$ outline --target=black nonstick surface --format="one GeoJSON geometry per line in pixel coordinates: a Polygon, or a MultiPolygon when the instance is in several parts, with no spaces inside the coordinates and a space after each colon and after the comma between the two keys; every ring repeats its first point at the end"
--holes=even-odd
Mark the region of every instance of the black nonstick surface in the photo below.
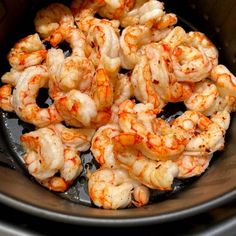
{"type": "MultiPolygon", "coordinates": [[[[34,127],[19,120],[15,114],[11,113],[1,112],[0,115],[1,131],[2,131],[1,137],[5,143],[7,152],[8,160],[10,159],[10,165],[5,162],[0,167],[0,178],[2,173],[5,176],[0,181],[5,181],[3,185],[0,185],[0,201],[24,211],[51,219],[62,221],[67,221],[72,223],[96,225],[99,223],[102,225],[131,225],[135,223],[146,224],[150,224],[154,222],[159,222],[168,221],[185,217],[206,210],[233,198],[236,197],[236,182],[234,176],[236,177],[236,157],[233,158],[235,152],[236,128],[235,118],[232,116],[232,123],[226,138],[226,144],[225,151],[216,154],[208,169],[201,177],[188,179],[184,181],[176,180],[173,185],[173,191],[164,192],[160,191],[153,191],[150,204],[142,208],[111,211],[97,209],[91,203],[87,193],[87,179],[84,171],[71,187],[64,193],[53,193],[45,189],[36,182],[32,177],[27,174],[22,157],[23,151],[20,145],[19,140],[20,135],[34,129],[34,127]]],[[[21,28],[11,35],[3,50],[6,54],[16,40],[29,34],[34,33],[33,20],[35,14],[38,9],[44,5],[48,4],[48,1],[43,1],[39,3],[36,0],[34,5],[27,9],[28,14],[27,17],[22,19],[21,28]]],[[[183,104],[170,104],[161,115],[167,119],[171,119],[181,114],[184,109],[183,104]]],[[[96,169],[97,165],[93,159],[91,153],[87,152],[82,154],[82,159],[84,170],[88,167],[92,170],[96,169]]],[[[203,32],[198,24],[190,23],[184,15],[179,18],[179,25],[183,26],[187,31],[198,29],[203,32]]],[[[47,91],[41,90],[38,98],[38,102],[42,107],[51,102],[47,97],[47,91]]],[[[213,34],[212,38],[208,35],[217,46],[220,51],[220,58],[222,63],[228,63],[225,59],[219,39],[213,34]]],[[[3,59],[1,70],[2,72],[10,70],[6,61],[3,59]]],[[[179,9],[173,4],[168,4],[168,0],[166,4],[170,10],[179,9]]],[[[68,53],[68,49],[65,45],[65,53],[68,53]]],[[[189,4],[190,1],[179,1],[189,4]]]]}

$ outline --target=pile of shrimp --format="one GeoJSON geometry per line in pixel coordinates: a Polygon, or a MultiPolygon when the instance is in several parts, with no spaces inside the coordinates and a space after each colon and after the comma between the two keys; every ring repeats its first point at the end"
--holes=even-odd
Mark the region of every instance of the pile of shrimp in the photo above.
{"type": "Polygon", "coordinates": [[[88,193],[94,205],[107,209],[116,209],[134,206],[140,207],[149,203],[151,190],[170,191],[175,178],[183,179],[201,175],[207,168],[215,152],[224,149],[225,135],[230,123],[230,113],[236,111],[236,77],[223,65],[218,64],[218,51],[212,42],[201,32],[187,32],[177,24],[178,20],[176,14],[165,12],[164,3],[154,0],[73,0],[70,7],[59,3],[53,3],[39,10],[35,17],[35,32],[19,40],[12,48],[7,56],[11,69],[1,77],[2,85],[0,89],[0,106],[2,110],[15,113],[20,119],[35,126],[35,130],[21,136],[20,141],[25,152],[24,157],[25,164],[29,172],[39,184],[53,191],[64,192],[74,183],[83,170],[80,153],[90,150],[100,167],[95,171],[86,170],[88,181],[88,193]],[[168,121],[160,118],[160,114],[168,103],[185,103],[186,111],[176,118],[168,121]],[[41,88],[46,88],[52,103],[46,108],[42,108],[37,104],[36,99],[41,88]],[[70,56],[64,53],[61,46],[65,41],[71,49],[70,56]]]}

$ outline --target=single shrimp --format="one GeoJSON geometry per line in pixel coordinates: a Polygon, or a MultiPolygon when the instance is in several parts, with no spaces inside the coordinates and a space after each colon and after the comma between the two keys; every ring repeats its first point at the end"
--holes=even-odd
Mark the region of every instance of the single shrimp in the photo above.
{"type": "Polygon", "coordinates": [[[126,100],[119,106],[119,110],[118,114],[119,120],[119,125],[121,129],[123,132],[136,133],[144,137],[149,133],[147,132],[152,132],[151,124],[153,119],[155,119],[157,112],[154,108],[152,104],[143,104],[144,107],[140,107],[143,105],[139,104],[135,104],[135,102],[130,100],[126,100]],[[146,115],[145,119],[144,119],[142,113],[146,115]],[[143,112],[140,114],[139,113],[143,112]]]}
{"type": "Polygon", "coordinates": [[[216,65],[211,72],[211,74],[210,79],[214,81],[219,91],[222,96],[231,96],[236,97],[236,77],[223,65],[216,65]]]}
{"type": "Polygon", "coordinates": [[[187,144],[185,148],[185,153],[188,155],[192,155],[196,156],[203,155],[209,155],[213,153],[218,150],[222,150],[224,147],[224,136],[229,125],[230,119],[230,114],[226,111],[221,111],[214,114],[210,120],[209,118],[209,125],[200,127],[199,133],[197,133],[191,137],[190,141],[187,144]]]}
{"type": "Polygon", "coordinates": [[[151,72],[151,79],[153,83],[153,86],[156,92],[161,98],[165,103],[170,102],[178,102],[183,101],[191,95],[193,86],[192,84],[178,82],[173,72],[173,65],[172,67],[170,52],[166,49],[166,45],[161,43],[152,43],[147,45],[142,49],[145,56],[151,72]]]}
{"type": "Polygon", "coordinates": [[[43,8],[37,12],[36,16],[34,21],[36,30],[40,35],[43,38],[47,41],[49,41],[52,46],[54,47],[64,40],[68,28],[73,28],[75,27],[74,23],[74,19],[70,10],[68,7],[60,3],[53,3],[51,4],[45,8],[43,8]]]}
{"type": "Polygon", "coordinates": [[[218,89],[215,84],[208,80],[204,80],[199,82],[197,82],[192,94],[184,101],[185,105],[189,110],[196,111],[200,112],[206,115],[211,115],[211,109],[215,104],[219,96],[219,92],[218,89]]]}
{"type": "Polygon", "coordinates": [[[76,127],[87,127],[91,125],[91,120],[96,117],[97,113],[96,105],[93,99],[89,96],[77,90],[72,90],[67,93],[57,97],[55,97],[54,103],[60,115],[66,123],[68,125],[70,125],[76,127]]]}
{"type": "Polygon", "coordinates": [[[113,150],[113,145],[112,138],[117,135],[118,135],[120,131],[118,126],[116,125],[112,125],[108,124],[108,125],[103,126],[98,129],[93,137],[91,145],[91,150],[94,157],[99,164],[103,167],[113,168],[117,166],[113,150]]]}
{"type": "Polygon", "coordinates": [[[75,149],[64,146],[60,139],[54,131],[48,128],[41,128],[37,130],[23,135],[22,135],[20,139],[23,146],[26,152],[24,159],[28,169],[29,173],[41,184],[51,190],[55,191],[64,192],[69,186],[76,177],[80,174],[82,170],[82,166],[81,161],[79,157],[79,153],[75,149]],[[54,175],[60,172],[60,177],[54,175]]]}
{"type": "Polygon", "coordinates": [[[176,178],[184,179],[186,178],[190,178],[194,176],[198,176],[202,174],[206,169],[209,165],[210,162],[212,158],[212,155],[195,156],[191,156],[183,154],[182,154],[175,163],[177,164],[179,171],[179,172],[176,178]]]}
{"type": "Polygon", "coordinates": [[[41,65],[33,66],[28,68],[24,70],[18,81],[14,91],[13,92],[13,103],[14,109],[16,113],[22,120],[26,122],[31,123],[38,127],[43,127],[48,125],[52,123],[56,123],[62,121],[62,119],[59,114],[54,104],[51,105],[47,108],[41,108],[37,105],[36,100],[38,93],[40,88],[44,87],[48,82],[49,77],[48,76],[48,72],[46,67],[41,65]]]}
{"type": "Polygon", "coordinates": [[[89,91],[91,87],[92,80],[95,73],[95,69],[93,65],[87,57],[90,53],[90,48],[86,42],[85,37],[82,32],[78,29],[73,29],[69,29],[65,37],[65,41],[69,43],[72,49],[72,54],[66,58],[62,55],[62,51],[58,51],[61,49],[50,49],[48,52],[47,61],[47,65],[49,69],[49,73],[52,78],[53,76],[53,80],[57,85],[58,89],[55,90],[60,90],[66,92],[70,91],[72,89],[77,89],[83,92],[89,91]],[[56,59],[56,61],[54,57],[58,55],[60,57],[56,59]]]}
{"type": "Polygon", "coordinates": [[[116,34],[114,28],[106,24],[99,23],[94,25],[89,29],[87,37],[87,41],[94,48],[89,58],[90,58],[95,66],[98,67],[102,65],[109,74],[110,76],[115,77],[116,77],[120,68],[121,62],[119,56],[119,52],[120,48],[118,36],[116,34]]]}
{"type": "Polygon", "coordinates": [[[139,25],[137,24],[143,25],[147,25],[148,27],[152,27],[156,22],[160,21],[163,15],[165,14],[164,9],[164,5],[162,2],[154,0],[150,0],[148,1],[137,1],[137,2],[131,10],[127,13],[120,17],[121,27],[126,27],[130,25],[139,25]]]}
{"type": "Polygon", "coordinates": [[[129,69],[133,69],[135,66],[140,60],[140,58],[138,54],[138,50],[144,45],[151,42],[152,37],[152,33],[150,29],[148,27],[141,25],[136,25],[132,26],[129,26],[125,28],[122,32],[120,39],[120,50],[121,64],[122,68],[129,69]]]}
{"type": "Polygon", "coordinates": [[[40,39],[38,34],[37,33],[28,36],[18,41],[10,51],[7,57],[11,67],[18,71],[24,70],[25,68],[36,65],[41,64],[41,62],[45,59],[47,54],[47,49],[46,51],[45,47],[40,39]]]}
{"type": "Polygon", "coordinates": [[[47,128],[41,128],[39,129],[22,135],[20,138],[21,143],[25,151],[24,159],[28,169],[29,173],[33,176],[38,180],[44,180],[49,178],[55,175],[62,167],[64,163],[64,148],[60,138],[56,134],[56,133],[51,130],[47,128]]]}
{"type": "Polygon", "coordinates": [[[76,150],[83,152],[89,150],[93,136],[95,133],[95,129],[77,128],[78,129],[72,128],[68,128],[62,124],[61,123],[55,124],[48,126],[48,128],[52,129],[58,135],[62,141],[62,143],[68,147],[73,148],[76,150]]]}
{"type": "Polygon", "coordinates": [[[11,84],[6,84],[0,87],[0,108],[4,110],[5,111],[10,112],[14,112],[14,108],[12,100],[13,99],[12,95],[12,91],[13,89],[11,84]]]}
{"type": "Polygon", "coordinates": [[[120,163],[121,167],[125,168],[129,173],[131,177],[137,180],[144,185],[152,189],[167,190],[171,190],[172,188],[171,186],[175,177],[178,175],[178,168],[176,164],[170,160],[166,161],[157,161],[151,160],[145,156],[139,151],[132,148],[133,143],[130,140],[129,134],[126,138],[124,134],[113,137],[114,143],[114,147],[116,159],[120,163]]]}
{"type": "MultiPolygon", "coordinates": [[[[205,79],[209,76],[212,69],[218,62],[218,52],[216,48],[205,35],[199,32],[190,32],[184,35],[182,32],[177,38],[176,36],[170,37],[170,39],[175,38],[179,39],[177,45],[173,48],[172,46],[172,57],[174,73],[179,81],[186,82],[198,82],[205,79]]],[[[168,41],[166,38],[165,41],[168,45],[168,41]]]]}
{"type": "Polygon", "coordinates": [[[102,168],[89,175],[89,179],[88,184],[89,195],[91,199],[96,206],[101,207],[105,209],[113,209],[124,208],[132,204],[132,199],[133,197],[135,202],[136,206],[141,206],[147,204],[149,200],[149,190],[145,187],[140,188],[140,184],[136,181],[130,178],[128,173],[124,169],[120,168],[112,169],[106,168],[102,168]]]}
{"type": "Polygon", "coordinates": [[[133,87],[134,95],[139,101],[146,104],[147,103],[151,103],[155,106],[154,107],[160,110],[165,106],[165,102],[161,99],[160,95],[156,92],[154,85],[152,81],[152,76],[151,72],[150,67],[146,59],[143,58],[139,63],[135,66],[131,76],[131,82],[133,87]]]}

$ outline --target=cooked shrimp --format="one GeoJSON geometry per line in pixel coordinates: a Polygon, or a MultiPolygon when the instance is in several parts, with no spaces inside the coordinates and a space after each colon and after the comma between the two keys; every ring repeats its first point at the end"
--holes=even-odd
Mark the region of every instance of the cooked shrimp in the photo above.
{"type": "Polygon", "coordinates": [[[66,147],[62,144],[61,140],[54,131],[48,128],[42,128],[35,131],[22,135],[21,138],[22,145],[26,152],[24,159],[27,166],[30,174],[35,177],[38,182],[51,190],[56,191],[64,192],[76,177],[80,174],[82,170],[82,166],[81,161],[79,157],[79,153],[73,148],[66,147]],[[60,171],[60,177],[53,176],[60,171]]]}
{"type": "MultiPolygon", "coordinates": [[[[67,33],[65,37],[65,41],[67,41],[72,49],[72,54],[68,57],[65,58],[60,68],[60,59],[55,61],[54,58],[49,58],[54,56],[54,52],[51,52],[52,49],[48,50],[50,51],[47,59],[49,64],[53,67],[56,67],[56,65],[52,64],[58,61],[59,63],[58,67],[61,69],[56,78],[58,85],[59,89],[63,91],[67,92],[72,89],[77,89],[83,92],[89,91],[91,87],[93,77],[95,73],[95,69],[91,61],[87,57],[90,53],[90,49],[88,44],[86,42],[85,37],[79,29],[75,29],[71,28],[67,33]],[[54,61],[51,64],[50,61],[54,61]]],[[[49,70],[50,73],[50,67],[49,70]]]]}
{"type": "Polygon", "coordinates": [[[103,126],[98,129],[93,137],[91,145],[91,150],[95,159],[102,167],[106,167],[113,168],[117,166],[117,164],[114,155],[112,138],[117,135],[119,134],[119,127],[116,125],[108,125],[110,124],[103,126]]]}
{"type": "Polygon", "coordinates": [[[47,108],[41,108],[37,105],[36,100],[40,88],[41,88],[48,83],[48,72],[46,67],[41,65],[37,66],[33,66],[28,68],[24,70],[18,81],[14,91],[13,92],[13,103],[14,109],[16,113],[23,121],[34,124],[35,126],[42,127],[46,126],[50,124],[62,121],[62,119],[54,105],[54,103],[47,108]]]}
{"type": "Polygon", "coordinates": [[[236,77],[223,65],[216,65],[211,72],[211,74],[210,78],[214,81],[222,96],[231,96],[236,97],[236,77]]]}
{"type": "Polygon", "coordinates": [[[4,83],[9,84],[15,87],[20,76],[21,76],[22,72],[23,71],[18,71],[12,68],[11,69],[10,71],[5,73],[1,78],[1,81],[4,83]]]}
{"type": "Polygon", "coordinates": [[[172,53],[172,56],[174,72],[179,81],[192,82],[197,82],[202,80],[206,78],[210,75],[210,72],[214,66],[218,63],[218,52],[214,45],[210,41],[205,35],[199,32],[189,32],[184,39],[183,42],[175,47],[172,53]]]}
{"type": "Polygon", "coordinates": [[[99,7],[98,14],[101,16],[110,19],[119,19],[126,13],[134,6],[135,0],[115,0],[105,0],[105,5],[100,8],[99,7]]]}
{"type": "Polygon", "coordinates": [[[32,34],[18,41],[10,51],[7,57],[11,66],[16,70],[20,71],[23,70],[28,67],[35,65],[41,64],[41,62],[45,59],[47,54],[47,49],[46,51],[45,47],[40,39],[38,34],[32,34]]]}
{"type": "Polygon", "coordinates": [[[102,65],[108,72],[111,76],[116,77],[118,72],[119,71],[121,62],[119,56],[119,52],[120,48],[118,36],[116,34],[114,28],[106,24],[99,23],[94,25],[89,29],[87,37],[87,40],[94,49],[91,54],[89,58],[91,59],[94,65],[98,67],[102,65]]]}
{"type": "Polygon", "coordinates": [[[163,134],[158,133],[154,134],[153,129],[153,122],[155,119],[155,110],[146,107],[143,111],[143,107],[141,110],[145,115],[150,116],[147,118],[143,118],[142,113],[138,116],[132,109],[133,104],[128,101],[123,103],[121,108],[119,112],[119,122],[121,129],[126,133],[122,133],[120,137],[125,139],[129,139],[128,144],[132,143],[133,146],[139,150],[146,156],[151,159],[156,160],[163,160],[174,159],[182,153],[188,140],[188,137],[183,130],[174,127],[167,132],[169,133],[163,134]],[[124,106],[129,104],[129,108],[124,106]]]}
{"type": "Polygon", "coordinates": [[[163,30],[172,26],[176,24],[178,20],[176,15],[172,13],[167,13],[169,14],[164,14],[159,21],[155,24],[154,25],[153,27],[154,29],[163,30]]]}
{"type": "Polygon", "coordinates": [[[219,96],[219,92],[215,84],[208,80],[197,82],[193,92],[184,102],[187,108],[187,109],[200,112],[207,115],[211,115],[211,108],[213,107],[217,100],[219,96]]]}
{"type": "Polygon", "coordinates": [[[130,25],[136,25],[140,24],[142,25],[146,25],[150,27],[154,24],[159,21],[164,14],[164,5],[162,2],[154,0],[151,0],[147,1],[137,1],[137,2],[133,8],[133,9],[128,12],[128,13],[121,16],[119,20],[120,20],[122,27],[126,27],[130,25]]]}
{"type": "Polygon", "coordinates": [[[151,103],[155,106],[154,107],[160,110],[165,106],[165,102],[163,101],[159,95],[155,90],[154,83],[152,83],[152,76],[149,64],[148,64],[147,60],[143,59],[135,66],[135,67],[132,73],[131,78],[131,82],[132,84],[135,97],[141,102],[146,104],[147,103],[151,103]]]}
{"type": "Polygon", "coordinates": [[[44,180],[51,177],[61,169],[64,163],[64,148],[62,143],[59,137],[51,130],[47,128],[41,128],[37,130],[22,135],[20,139],[23,147],[26,153],[24,157],[25,162],[28,168],[29,173],[39,180],[44,180]]]}
{"type": "Polygon", "coordinates": [[[90,126],[91,122],[92,119],[96,117],[97,113],[96,105],[95,103],[91,98],[91,97],[86,94],[84,94],[77,90],[72,90],[67,93],[61,96],[55,98],[55,106],[57,109],[60,115],[66,123],[68,125],[70,125],[76,127],[90,126]]]}
{"type": "Polygon", "coordinates": [[[80,0],[73,0],[71,6],[71,8],[76,24],[81,31],[86,35],[91,27],[99,23],[106,24],[114,28],[115,31],[118,35],[119,31],[119,26],[120,24],[118,20],[99,19],[94,16],[96,13],[99,6],[94,2],[87,2],[80,0]],[[92,6],[89,5],[93,4],[92,5],[92,6]]]}
{"type": "MultiPolygon", "coordinates": [[[[177,165],[173,162],[168,160],[163,162],[151,160],[144,156],[140,151],[133,149],[127,148],[127,139],[123,140],[123,138],[119,135],[114,137],[114,141],[115,153],[116,159],[120,162],[121,166],[127,170],[132,178],[137,179],[141,183],[146,186],[152,189],[166,190],[170,190],[174,179],[178,174],[178,169],[177,165]]],[[[132,145],[130,142],[130,148],[132,145]]]]}
{"type": "Polygon", "coordinates": [[[147,204],[149,200],[149,193],[148,189],[143,186],[141,190],[140,184],[136,181],[130,178],[127,172],[121,168],[113,169],[106,168],[102,168],[89,175],[89,179],[88,184],[89,195],[91,199],[96,206],[105,208],[106,209],[113,209],[124,208],[132,204],[132,196],[134,199],[136,206],[141,206],[147,204]],[[133,196],[133,192],[135,193],[133,196]]]}
{"type": "Polygon", "coordinates": [[[68,147],[73,148],[79,151],[85,151],[89,150],[91,143],[91,141],[95,132],[95,130],[94,129],[78,128],[79,129],[72,128],[68,128],[65,126],[59,123],[58,124],[54,124],[47,127],[55,131],[57,135],[61,138],[63,144],[67,146],[68,147]]]}
{"type": "Polygon", "coordinates": [[[193,84],[182,83],[178,82],[177,79],[173,73],[173,65],[172,67],[170,52],[166,49],[166,45],[161,43],[152,43],[143,47],[143,52],[147,59],[150,68],[151,74],[151,79],[153,83],[153,86],[156,92],[161,98],[165,103],[170,102],[178,102],[183,101],[191,95],[192,91],[193,84]]]}
{"type": "Polygon", "coordinates": [[[152,104],[148,104],[142,105],[138,104],[136,105],[134,101],[129,100],[125,100],[119,107],[119,113],[118,111],[119,118],[119,125],[120,127],[123,132],[136,133],[144,137],[149,133],[147,132],[151,132],[150,127],[153,119],[155,119],[155,116],[157,112],[154,108],[152,104]],[[144,115],[146,115],[145,120],[143,117],[143,113],[147,113],[144,115]]]}
{"type": "Polygon", "coordinates": [[[128,69],[133,69],[135,65],[139,62],[140,58],[138,54],[138,50],[144,45],[150,42],[152,38],[152,34],[151,30],[147,27],[142,25],[137,25],[133,26],[129,26],[125,28],[122,32],[120,39],[120,49],[121,64],[123,68],[128,69]]]}
{"type": "Polygon", "coordinates": [[[82,166],[79,154],[75,149],[69,148],[65,148],[64,151],[64,163],[61,169],[60,170],[60,177],[58,176],[54,176],[41,181],[38,180],[40,184],[41,184],[51,190],[59,192],[63,192],[67,190],[68,186],[72,184],[73,180],[77,178],[81,172],[82,170],[82,166]]]}
{"type": "Polygon", "coordinates": [[[213,153],[218,150],[222,150],[224,147],[224,136],[227,129],[229,125],[230,117],[229,113],[226,111],[221,111],[223,112],[219,112],[210,120],[209,118],[209,125],[200,127],[199,128],[199,132],[192,136],[190,140],[187,144],[185,148],[185,151],[187,155],[192,155],[196,156],[203,155],[209,155],[213,153]]]}
{"type": "Polygon", "coordinates": [[[14,108],[12,100],[13,99],[12,96],[12,85],[8,84],[6,84],[0,87],[0,108],[4,110],[4,111],[13,112],[14,110],[14,108]]]}
{"type": "Polygon", "coordinates": [[[212,155],[195,156],[191,156],[183,154],[182,154],[175,163],[177,164],[179,171],[177,178],[190,178],[194,176],[198,176],[202,174],[206,169],[208,167],[212,157],[212,155]]]}
{"type": "Polygon", "coordinates": [[[58,3],[53,3],[48,6],[38,11],[34,21],[36,30],[40,35],[42,37],[47,41],[49,41],[53,47],[54,47],[64,40],[64,38],[67,32],[67,29],[75,27],[74,24],[74,19],[70,10],[68,7],[62,4],[58,3]]]}

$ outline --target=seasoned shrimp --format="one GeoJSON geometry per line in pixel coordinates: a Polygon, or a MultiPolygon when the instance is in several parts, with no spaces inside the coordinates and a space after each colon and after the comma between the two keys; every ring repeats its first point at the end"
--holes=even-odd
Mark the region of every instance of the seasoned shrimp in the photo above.
{"type": "Polygon", "coordinates": [[[49,74],[52,81],[49,82],[50,91],[50,95],[54,98],[59,91],[67,92],[72,89],[77,89],[83,92],[89,91],[91,87],[92,79],[94,75],[95,71],[93,64],[89,61],[87,57],[90,52],[90,48],[86,42],[85,37],[82,32],[78,29],[69,29],[65,37],[65,41],[69,43],[72,49],[72,54],[68,57],[65,58],[61,49],[56,49],[52,48],[48,50],[48,54],[46,62],[47,66],[49,70],[49,74]]]}
{"type": "Polygon", "coordinates": [[[178,79],[178,81],[187,82],[198,82],[206,78],[210,75],[210,72],[214,66],[218,63],[218,52],[216,48],[205,35],[199,32],[190,32],[184,35],[184,33],[180,31],[180,27],[178,27],[178,32],[175,28],[173,31],[173,35],[164,40],[165,43],[172,43],[172,40],[175,39],[177,45],[173,48],[172,55],[174,73],[178,79]],[[174,36],[175,31],[176,32],[180,33],[176,36],[174,36]]]}
{"type": "Polygon", "coordinates": [[[54,105],[54,103],[47,108],[41,108],[37,105],[36,100],[40,88],[41,88],[48,83],[48,72],[46,67],[41,65],[37,66],[33,66],[28,68],[24,70],[18,81],[14,91],[13,92],[13,102],[14,110],[16,113],[23,121],[34,124],[35,126],[42,127],[46,126],[52,123],[60,122],[62,119],[54,105]]]}
{"type": "Polygon", "coordinates": [[[100,8],[99,7],[98,14],[101,16],[110,19],[120,19],[125,13],[129,12],[130,9],[132,9],[135,3],[135,0],[115,0],[107,0],[103,1],[106,3],[105,5],[100,8]]]}
{"type": "Polygon", "coordinates": [[[215,84],[208,80],[197,82],[193,92],[184,102],[187,108],[187,109],[200,112],[206,115],[211,115],[211,108],[213,107],[219,96],[219,92],[218,89],[215,84]]]}
{"type": "Polygon", "coordinates": [[[40,35],[42,37],[47,41],[49,41],[52,46],[54,47],[64,40],[64,38],[68,30],[66,29],[75,27],[74,23],[74,19],[70,10],[68,7],[62,4],[58,3],[53,3],[48,6],[38,11],[34,21],[36,30],[40,35]]]}
{"type": "Polygon", "coordinates": [[[0,108],[4,110],[4,111],[13,112],[14,110],[14,108],[12,100],[13,99],[12,96],[12,85],[8,84],[6,84],[0,87],[0,108]]]}
{"type": "Polygon", "coordinates": [[[77,129],[73,128],[68,128],[65,126],[59,123],[58,124],[54,124],[47,127],[51,129],[61,138],[63,144],[67,146],[68,147],[73,148],[79,151],[85,151],[89,150],[91,143],[91,141],[95,132],[95,130],[94,129],[78,128],[77,129]]]}
{"type": "Polygon", "coordinates": [[[60,170],[60,177],[58,176],[54,176],[41,181],[38,180],[40,184],[41,184],[51,190],[59,192],[63,192],[66,191],[73,181],[73,180],[77,178],[81,172],[83,167],[82,166],[79,154],[75,149],[69,148],[65,148],[64,151],[64,163],[61,169],[60,170]]]}
{"type": "Polygon", "coordinates": [[[144,45],[150,42],[152,38],[152,34],[151,30],[147,27],[142,25],[137,25],[133,26],[129,26],[125,28],[122,32],[120,39],[120,49],[121,64],[123,68],[128,69],[133,69],[135,65],[139,62],[140,58],[138,54],[138,50],[144,45]]]}
{"type": "Polygon", "coordinates": [[[87,40],[94,48],[89,58],[91,59],[94,65],[98,67],[102,65],[109,73],[111,77],[116,77],[118,72],[119,71],[121,62],[119,56],[119,52],[120,48],[118,36],[116,34],[114,28],[106,24],[99,23],[94,25],[89,29],[87,37],[87,40]]]}
{"type": "Polygon", "coordinates": [[[106,168],[102,168],[89,175],[89,179],[88,184],[89,195],[91,199],[96,206],[105,208],[106,209],[113,209],[124,208],[132,204],[132,198],[134,198],[134,204],[137,206],[141,206],[147,204],[149,200],[149,193],[148,189],[144,186],[140,187],[140,183],[130,178],[128,173],[124,169],[120,168],[112,169],[106,168]]]}
{"type": "Polygon", "coordinates": [[[136,3],[132,10],[120,17],[119,21],[120,20],[122,27],[126,27],[130,25],[136,25],[140,24],[142,25],[146,25],[150,27],[161,19],[164,14],[165,14],[164,9],[164,4],[161,2],[154,0],[150,0],[148,1],[136,1],[136,3]]]}
{"type": "Polygon", "coordinates": [[[77,90],[72,90],[67,93],[61,96],[55,98],[55,106],[57,109],[60,115],[66,123],[67,124],[75,127],[90,126],[91,122],[92,119],[96,117],[97,113],[96,105],[94,101],[91,97],[86,94],[84,94],[77,90]]]}
{"type": "Polygon", "coordinates": [[[143,52],[146,57],[148,62],[147,62],[150,68],[151,74],[151,79],[153,83],[153,86],[156,92],[161,98],[165,103],[170,102],[178,102],[183,101],[191,95],[192,91],[192,84],[178,82],[173,72],[173,65],[172,67],[170,52],[166,48],[166,44],[156,43],[152,43],[143,47],[143,52]]]}
{"type": "Polygon", "coordinates": [[[229,126],[230,118],[230,114],[226,111],[221,111],[216,113],[216,114],[212,116],[211,121],[209,118],[209,124],[205,127],[203,126],[199,127],[199,132],[192,136],[190,140],[187,144],[185,148],[185,153],[188,155],[192,155],[196,156],[203,155],[209,155],[213,153],[218,150],[222,150],[224,147],[224,136],[229,126]]]}
{"type": "Polygon", "coordinates": [[[61,140],[54,131],[48,128],[41,128],[37,130],[23,135],[22,134],[21,139],[22,145],[26,152],[24,159],[27,166],[30,174],[35,177],[38,182],[51,190],[55,191],[64,192],[76,177],[80,174],[82,170],[82,166],[81,161],[79,157],[79,153],[75,149],[66,147],[63,144],[61,140]],[[60,177],[53,176],[60,171],[60,177]]]}
{"type": "Polygon", "coordinates": [[[41,64],[41,62],[45,59],[47,54],[47,49],[46,51],[45,47],[40,39],[38,34],[32,34],[18,41],[10,51],[7,57],[11,66],[16,70],[20,71],[23,70],[28,67],[35,65],[41,64]]]}
{"type": "Polygon", "coordinates": [[[152,123],[155,119],[155,111],[152,106],[147,107],[139,107],[142,105],[136,105],[136,109],[139,108],[139,117],[134,110],[134,104],[130,101],[125,101],[121,106],[119,113],[119,123],[121,128],[125,133],[121,134],[120,138],[129,139],[129,143],[131,143],[137,149],[141,151],[144,155],[151,159],[156,160],[163,160],[174,159],[182,153],[188,140],[188,137],[182,129],[175,127],[169,130],[169,132],[165,134],[156,133],[155,135],[153,132],[153,125],[152,123]],[[149,118],[143,118],[143,113],[149,118]]]}
{"type": "Polygon", "coordinates": [[[151,160],[143,155],[139,150],[127,148],[128,147],[132,147],[133,144],[129,142],[129,136],[126,140],[123,135],[118,135],[113,138],[114,140],[115,154],[116,158],[123,168],[125,168],[129,173],[131,177],[137,180],[144,185],[152,189],[166,190],[170,190],[174,179],[178,174],[178,169],[177,165],[173,162],[169,160],[164,162],[151,160]]]}
{"type": "Polygon", "coordinates": [[[216,65],[211,72],[211,76],[210,77],[215,83],[219,90],[221,95],[224,96],[231,96],[236,97],[236,77],[223,65],[216,65]]]}
{"type": "Polygon", "coordinates": [[[177,178],[181,178],[182,179],[186,178],[190,178],[194,176],[198,176],[202,174],[206,169],[208,167],[212,157],[212,155],[195,156],[191,156],[183,154],[182,154],[175,163],[177,164],[179,171],[177,178]]]}
{"type": "Polygon", "coordinates": [[[102,167],[106,167],[113,168],[117,166],[117,164],[114,155],[112,138],[120,133],[119,128],[117,125],[112,125],[108,124],[108,125],[103,126],[98,129],[93,137],[91,146],[91,150],[95,159],[102,167]]]}
{"type": "Polygon", "coordinates": [[[35,131],[22,135],[20,139],[23,147],[26,153],[24,157],[25,162],[28,168],[29,173],[39,180],[44,180],[51,177],[61,169],[64,163],[64,158],[63,154],[64,150],[63,145],[59,137],[51,130],[47,128],[42,128],[35,131]]]}
{"type": "Polygon", "coordinates": [[[98,6],[95,1],[94,2],[87,2],[80,0],[73,0],[71,6],[71,8],[76,24],[81,31],[86,35],[91,27],[95,25],[100,23],[109,25],[109,26],[113,27],[113,28],[118,35],[119,32],[119,26],[120,24],[118,20],[99,19],[94,16],[96,14],[98,6]],[[92,5],[92,6],[89,5],[93,4],[92,5]]]}
{"type": "Polygon", "coordinates": [[[131,82],[132,84],[135,97],[141,102],[146,104],[147,103],[151,103],[155,106],[154,107],[160,110],[165,106],[165,102],[164,102],[156,91],[154,85],[154,83],[152,83],[152,77],[150,67],[147,61],[148,60],[142,59],[135,67],[132,73],[131,78],[131,82]]]}

